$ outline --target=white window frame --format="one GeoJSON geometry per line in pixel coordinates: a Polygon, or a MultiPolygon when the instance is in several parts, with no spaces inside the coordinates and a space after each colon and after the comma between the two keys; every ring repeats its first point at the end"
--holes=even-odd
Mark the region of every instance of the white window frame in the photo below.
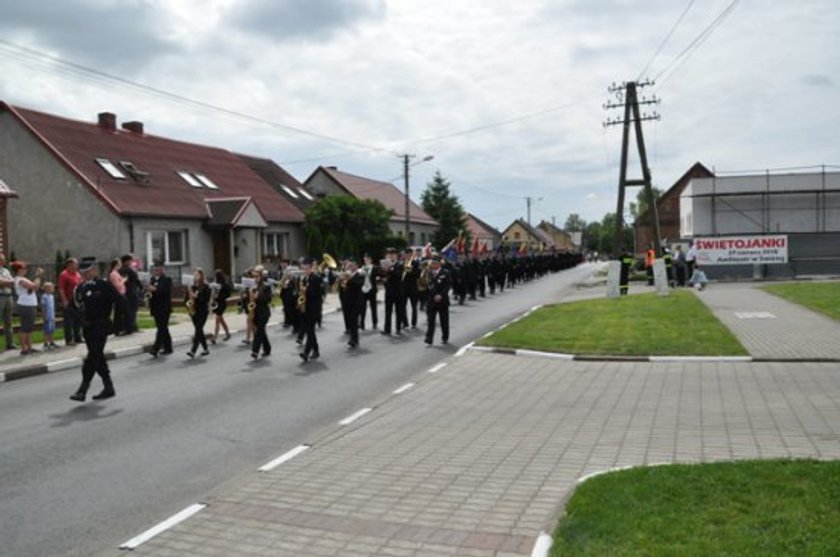
{"type": "Polygon", "coordinates": [[[315,199],[312,195],[303,188],[299,187],[298,190],[306,199],[310,201],[314,201],[315,199]]]}
{"type": "Polygon", "coordinates": [[[209,189],[218,190],[219,188],[211,179],[204,174],[197,173],[193,173],[193,176],[200,182],[209,189]]]}
{"type": "Polygon", "coordinates": [[[188,236],[188,229],[182,229],[168,230],[164,229],[158,229],[154,230],[150,230],[146,232],[146,248],[147,268],[153,264],[153,248],[152,243],[154,235],[163,235],[163,241],[164,264],[168,266],[186,265],[188,261],[188,255],[187,250],[188,244],[187,240],[188,236]],[[183,260],[174,261],[170,259],[170,246],[169,239],[171,233],[179,233],[181,238],[181,252],[183,256],[183,260]]]}
{"type": "Polygon", "coordinates": [[[290,196],[295,199],[299,199],[300,196],[296,193],[289,187],[285,185],[281,184],[281,188],[290,196]]]}
{"type": "Polygon", "coordinates": [[[95,162],[111,177],[115,179],[122,180],[126,180],[127,178],[125,174],[111,161],[107,158],[100,157],[95,159],[95,162]]]}
{"type": "Polygon", "coordinates": [[[202,184],[189,172],[185,171],[178,171],[176,172],[189,186],[196,188],[201,188],[202,184]]]}
{"type": "Polygon", "coordinates": [[[291,240],[291,236],[289,232],[275,231],[273,232],[263,232],[262,235],[261,247],[263,256],[280,256],[289,257],[289,251],[291,240]],[[272,244],[276,251],[273,252],[269,251],[269,238],[272,239],[272,244]]]}

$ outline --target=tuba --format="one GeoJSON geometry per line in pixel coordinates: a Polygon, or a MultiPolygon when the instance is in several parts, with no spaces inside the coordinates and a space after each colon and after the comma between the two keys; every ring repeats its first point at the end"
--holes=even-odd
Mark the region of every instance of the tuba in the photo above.
{"type": "Polygon", "coordinates": [[[214,282],[209,285],[211,289],[211,293],[210,304],[209,306],[212,311],[215,311],[219,305],[218,298],[221,288],[221,284],[214,282]]]}
{"type": "Polygon", "coordinates": [[[298,289],[297,308],[300,313],[306,313],[306,293],[308,286],[309,276],[304,275],[299,279],[298,289]]]}
{"type": "Polygon", "coordinates": [[[338,266],[338,265],[334,258],[328,253],[323,253],[322,259],[317,268],[318,273],[322,274],[326,268],[330,268],[331,270],[335,270],[338,266]]]}
{"type": "Polygon", "coordinates": [[[429,280],[430,274],[430,266],[428,262],[425,262],[422,267],[421,273],[417,280],[418,291],[423,292],[428,291],[430,282],[429,280]]]}
{"type": "Polygon", "coordinates": [[[404,263],[404,267],[402,277],[402,281],[405,281],[408,275],[412,270],[415,257],[413,253],[412,253],[411,257],[404,263]]]}

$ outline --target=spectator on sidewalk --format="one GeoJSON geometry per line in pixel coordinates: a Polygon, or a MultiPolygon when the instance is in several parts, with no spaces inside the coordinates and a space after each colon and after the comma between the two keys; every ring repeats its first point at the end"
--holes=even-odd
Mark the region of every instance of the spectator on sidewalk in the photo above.
{"type": "Polygon", "coordinates": [[[686,261],[686,272],[688,277],[693,276],[693,272],[697,257],[697,251],[694,244],[693,239],[689,244],[685,259],[686,261]]]}
{"type": "Polygon", "coordinates": [[[12,322],[13,310],[13,298],[12,289],[15,283],[12,274],[6,267],[7,262],[5,254],[0,251],[0,317],[2,317],[3,328],[5,337],[5,350],[11,350],[16,349],[13,340],[13,326],[12,322]]]}
{"type": "Polygon", "coordinates": [[[647,277],[647,282],[649,286],[654,285],[654,265],[655,261],[656,253],[652,245],[646,252],[645,264],[645,268],[647,277]]]}
{"type": "Polygon", "coordinates": [[[119,272],[122,265],[120,259],[112,259],[108,279],[119,295],[114,304],[113,324],[115,336],[121,336],[127,333],[128,329],[128,317],[126,293],[126,278],[119,272]]]}
{"type": "Polygon", "coordinates": [[[137,332],[136,315],[140,305],[142,285],[140,281],[137,273],[133,266],[134,258],[133,254],[125,254],[120,258],[122,265],[119,272],[125,279],[125,285],[126,311],[127,315],[125,329],[125,334],[131,334],[137,332]]]}
{"type": "Polygon", "coordinates": [[[59,301],[62,307],[65,345],[72,346],[82,342],[82,327],[80,313],[74,302],[74,292],[78,285],[82,284],[82,277],[78,270],[78,260],[74,258],[68,258],[65,262],[65,268],[60,274],[58,280],[58,285],[59,301]]]}
{"type": "Polygon", "coordinates": [[[19,338],[19,343],[21,350],[21,356],[37,352],[32,345],[32,333],[34,329],[38,306],[37,291],[40,287],[44,269],[37,269],[35,278],[31,280],[26,277],[27,265],[21,261],[16,261],[11,264],[14,275],[14,283],[17,296],[17,311],[20,319],[19,338]]]}
{"type": "Polygon", "coordinates": [[[704,290],[708,282],[706,275],[700,268],[699,264],[695,264],[693,273],[688,283],[699,290],[704,290]]]}
{"type": "Polygon", "coordinates": [[[56,328],[55,299],[54,294],[54,284],[51,282],[45,282],[43,285],[43,291],[41,295],[41,304],[43,320],[43,342],[45,351],[53,350],[58,348],[54,341],[54,335],[56,328]]]}
{"type": "Polygon", "coordinates": [[[673,255],[673,266],[675,270],[676,280],[677,286],[684,287],[686,278],[686,265],[685,254],[682,250],[681,246],[677,245],[675,253],[673,255]]]}

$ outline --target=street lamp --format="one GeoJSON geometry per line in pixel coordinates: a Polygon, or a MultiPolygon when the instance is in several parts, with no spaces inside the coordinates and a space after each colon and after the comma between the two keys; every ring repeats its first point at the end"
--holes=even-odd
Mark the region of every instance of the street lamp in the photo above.
{"type": "Polygon", "coordinates": [[[409,185],[409,167],[433,160],[435,155],[428,155],[410,165],[410,159],[414,158],[417,155],[409,154],[402,154],[403,163],[405,206],[405,220],[404,224],[405,230],[405,238],[408,246],[410,243],[410,238],[409,234],[410,226],[410,208],[409,185]]]}

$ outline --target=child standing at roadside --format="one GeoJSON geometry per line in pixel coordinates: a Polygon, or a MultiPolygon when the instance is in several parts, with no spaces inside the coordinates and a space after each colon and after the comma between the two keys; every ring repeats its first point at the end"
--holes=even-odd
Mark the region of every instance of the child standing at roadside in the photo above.
{"type": "Polygon", "coordinates": [[[46,282],[43,286],[43,292],[41,298],[43,321],[44,351],[51,350],[59,348],[54,342],[55,322],[55,309],[54,286],[52,282],[46,282]]]}

